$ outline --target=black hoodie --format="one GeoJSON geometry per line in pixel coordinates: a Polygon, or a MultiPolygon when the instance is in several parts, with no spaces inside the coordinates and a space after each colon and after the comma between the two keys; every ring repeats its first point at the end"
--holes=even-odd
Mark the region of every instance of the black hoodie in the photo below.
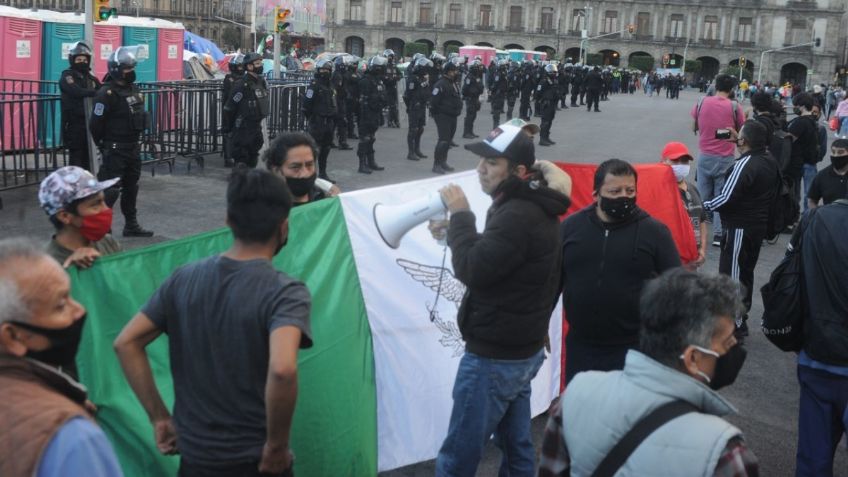
{"type": "Polygon", "coordinates": [[[487,358],[516,360],[529,358],[542,348],[547,332],[553,304],[557,298],[561,266],[561,250],[558,231],[558,217],[566,212],[570,202],[566,196],[547,187],[537,180],[523,180],[511,175],[499,186],[487,215],[486,227],[482,234],[477,232],[474,213],[467,211],[452,214],[448,234],[448,243],[451,248],[455,275],[467,288],[457,315],[457,321],[468,351],[487,358]]]}
{"type": "Polygon", "coordinates": [[[639,297],[645,282],[666,270],[681,265],[677,248],[667,227],[639,208],[621,222],[605,223],[600,220],[593,204],[573,214],[562,223],[563,273],[563,305],[569,325],[569,335],[586,344],[604,346],[634,346],[638,343],[639,321],[639,297]]]}

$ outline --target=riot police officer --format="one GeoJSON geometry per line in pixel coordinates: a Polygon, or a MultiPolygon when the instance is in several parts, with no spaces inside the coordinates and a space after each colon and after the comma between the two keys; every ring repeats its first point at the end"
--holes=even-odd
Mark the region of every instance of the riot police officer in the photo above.
{"type": "Polygon", "coordinates": [[[382,112],[387,103],[385,89],[382,79],[388,62],[384,56],[374,56],[369,60],[367,72],[359,82],[360,104],[359,127],[359,143],[357,153],[359,160],[359,173],[369,174],[373,171],[381,171],[385,168],[380,166],[375,161],[374,144],[376,140],[375,134],[379,127],[382,116],[382,112]]]}
{"type": "Polygon", "coordinates": [[[341,150],[352,150],[351,146],[347,143],[347,114],[346,110],[347,96],[347,91],[345,87],[347,65],[353,58],[349,55],[340,55],[333,60],[334,66],[331,80],[331,84],[336,96],[336,100],[337,112],[335,120],[335,127],[339,142],[338,147],[341,150]]]}
{"type": "Polygon", "coordinates": [[[360,119],[359,90],[359,83],[362,78],[359,71],[359,57],[352,57],[351,62],[347,65],[344,82],[346,99],[345,106],[347,130],[347,138],[359,139],[356,129],[360,119]]]}
{"type": "Polygon", "coordinates": [[[564,68],[559,74],[557,79],[560,102],[559,107],[562,109],[568,109],[567,102],[567,98],[569,94],[569,88],[571,80],[572,65],[570,63],[566,63],[564,68]]]}
{"type": "Polygon", "coordinates": [[[529,121],[531,116],[531,107],[530,105],[531,97],[536,87],[535,80],[535,74],[533,70],[533,62],[529,60],[522,65],[522,70],[520,92],[520,104],[519,117],[525,121],[529,121]]]}
{"type": "Polygon", "coordinates": [[[549,146],[555,144],[550,138],[550,131],[556,110],[559,93],[557,79],[557,66],[554,64],[549,64],[544,67],[545,74],[540,80],[535,95],[536,99],[540,105],[541,120],[540,129],[540,146],[549,146]]]}
{"type": "Polygon", "coordinates": [[[512,120],[515,105],[520,93],[521,81],[521,74],[518,63],[510,60],[509,71],[507,77],[507,120],[512,120]]]}
{"type": "Polygon", "coordinates": [[[462,96],[465,102],[465,106],[466,114],[464,124],[463,138],[467,139],[471,139],[479,137],[473,131],[474,121],[476,120],[477,112],[481,109],[480,96],[484,92],[484,88],[482,76],[483,70],[482,61],[474,59],[468,67],[468,73],[462,87],[462,96]]]}
{"type": "Polygon", "coordinates": [[[435,84],[441,77],[442,72],[444,65],[447,61],[446,57],[442,55],[435,51],[431,53],[430,59],[433,64],[433,66],[430,71],[430,84],[435,84]]]}
{"type": "Polygon", "coordinates": [[[69,165],[78,166],[87,170],[91,170],[84,102],[85,98],[94,97],[101,85],[97,78],[90,73],[91,67],[91,48],[85,43],[80,41],[72,45],[68,54],[69,68],[62,72],[59,84],[61,95],[62,135],[65,145],[69,151],[69,165]]]}
{"type": "MultiPolygon", "coordinates": [[[[578,105],[577,101],[581,91],[584,75],[584,70],[581,64],[579,63],[574,66],[572,73],[571,84],[570,107],[577,107],[578,105]]],[[[582,98],[580,104],[583,104],[582,98]]]]}
{"type": "Polygon", "coordinates": [[[407,159],[416,161],[428,157],[420,150],[420,143],[426,122],[426,110],[430,97],[431,88],[428,79],[428,74],[433,65],[431,61],[422,56],[409,65],[407,70],[410,74],[407,78],[403,99],[407,110],[409,128],[407,137],[408,151],[407,159]]]}
{"type": "Polygon", "coordinates": [[[317,61],[315,65],[315,74],[313,79],[309,84],[304,94],[303,111],[309,122],[308,131],[319,147],[318,162],[318,177],[335,183],[327,174],[327,161],[330,151],[338,112],[336,92],[331,83],[331,78],[333,70],[333,64],[327,57],[317,61]]]}
{"type": "Polygon", "coordinates": [[[125,219],[123,237],[151,237],[153,232],[142,228],[138,223],[136,206],[141,168],[140,147],[139,143],[141,135],[150,121],[144,107],[144,99],[138,88],[134,83],[136,78],[135,72],[137,47],[119,47],[107,59],[108,79],[95,95],[93,109],[89,125],[90,132],[95,142],[101,150],[103,162],[98,172],[98,179],[102,181],[118,177],[120,182],[105,192],[105,202],[111,208],[120,197],[121,211],[125,219]]]}
{"type": "Polygon", "coordinates": [[[385,86],[388,105],[388,117],[386,123],[388,128],[399,128],[398,93],[397,83],[401,78],[400,72],[396,64],[396,59],[394,51],[390,49],[387,49],[381,54],[388,59],[386,69],[383,80],[385,86]]]}
{"type": "MultiPolygon", "coordinates": [[[[233,85],[244,76],[244,54],[239,53],[232,56],[228,62],[229,72],[225,77],[222,84],[222,106],[226,105],[231,96],[233,85]]],[[[234,163],[231,150],[231,139],[230,134],[224,134],[224,163],[225,167],[232,167],[234,163]]]]}
{"type": "Polygon", "coordinates": [[[431,111],[437,126],[438,141],[435,147],[433,173],[443,174],[451,172],[455,169],[447,164],[448,151],[456,131],[457,119],[462,110],[462,101],[459,90],[455,81],[455,77],[458,73],[458,65],[453,62],[446,62],[443,67],[443,75],[435,84],[431,94],[430,105],[431,111]]]}
{"type": "Polygon", "coordinates": [[[270,99],[266,82],[263,76],[263,60],[259,54],[251,52],[244,56],[245,75],[233,85],[232,94],[225,106],[223,113],[224,119],[223,124],[226,131],[231,131],[231,151],[233,159],[236,163],[241,162],[252,168],[256,166],[258,161],[258,153],[264,142],[264,135],[262,129],[262,120],[268,116],[270,108],[270,99]]]}
{"type": "Polygon", "coordinates": [[[500,123],[500,117],[504,110],[504,103],[507,95],[508,85],[507,71],[508,63],[507,59],[501,59],[492,75],[490,82],[490,87],[489,96],[491,104],[491,109],[493,121],[493,129],[497,127],[500,123]]]}

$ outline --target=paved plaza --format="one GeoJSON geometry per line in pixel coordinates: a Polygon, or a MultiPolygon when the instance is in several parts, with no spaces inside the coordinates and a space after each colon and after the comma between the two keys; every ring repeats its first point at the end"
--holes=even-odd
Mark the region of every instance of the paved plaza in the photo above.
{"type": "MultiPolygon", "coordinates": [[[[634,95],[618,95],[600,104],[601,113],[588,112],[582,107],[558,111],[550,136],[558,144],[552,147],[536,147],[537,159],[594,164],[613,157],[641,163],[656,162],[664,144],[672,140],[684,142],[697,154],[697,137],[692,133],[689,112],[699,96],[696,92],[684,91],[678,100],[644,96],[641,91],[634,95]]],[[[788,236],[782,236],[777,244],[763,246],[756,273],[751,336],[748,341],[748,359],[736,383],[721,392],[739,408],[739,415],[729,419],[744,431],[749,445],[759,458],[762,476],[793,476],[797,433],[798,395],[794,355],[781,352],[767,342],[756,327],[763,308],[758,290],[783,255],[788,236]]],[[[189,171],[185,160],[179,160],[172,175],[164,166],[157,168],[155,177],[146,167],[140,182],[139,222],[157,233],[151,239],[119,239],[125,248],[134,248],[190,235],[224,226],[226,177],[228,172],[219,156],[208,156],[203,169],[193,165],[189,171]]],[[[435,126],[430,117],[422,142],[422,151],[431,157],[415,163],[407,160],[405,117],[401,129],[381,129],[377,132],[376,159],[387,170],[369,175],[356,174],[355,140],[351,141],[352,151],[332,151],[327,169],[343,191],[347,191],[431,177],[433,149],[436,141],[435,126]]],[[[23,235],[46,241],[53,230],[37,203],[37,187],[29,187],[0,193],[5,208],[0,211],[0,237],[23,235]]],[[[433,461],[379,474],[384,477],[433,476],[433,461]]],[[[460,171],[474,168],[478,159],[461,147],[450,151],[448,162],[460,171]]],[[[478,473],[481,477],[497,475],[500,452],[490,445],[478,473]]],[[[493,127],[488,105],[484,103],[475,127],[476,134],[483,136],[493,127]]],[[[848,453],[844,441],[838,451],[836,475],[848,475],[848,453]]],[[[704,272],[717,272],[718,249],[711,247],[704,272]]],[[[534,419],[534,437],[538,450],[546,416],[534,419]]],[[[116,210],[114,230],[122,230],[123,216],[116,210]]],[[[469,142],[458,135],[455,141],[461,145],[469,142]]]]}

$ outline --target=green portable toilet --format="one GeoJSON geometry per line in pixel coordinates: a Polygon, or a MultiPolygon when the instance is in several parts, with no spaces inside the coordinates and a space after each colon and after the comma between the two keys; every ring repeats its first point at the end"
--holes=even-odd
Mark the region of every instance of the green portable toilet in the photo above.
{"type": "MultiPolygon", "coordinates": [[[[41,93],[59,95],[58,83],[62,71],[68,68],[69,64],[67,58],[69,50],[73,44],[84,39],[84,28],[82,15],[55,13],[57,12],[43,12],[42,75],[41,93]]],[[[45,147],[53,147],[59,144],[61,137],[61,108],[58,102],[51,101],[44,104],[41,118],[45,119],[44,126],[45,147]]]]}
{"type": "Polygon", "coordinates": [[[143,19],[127,17],[119,17],[118,20],[122,23],[126,22],[131,24],[123,27],[123,46],[139,46],[143,47],[139,52],[137,60],[138,62],[135,69],[137,82],[153,82],[157,81],[158,30],[153,27],[140,26],[145,20],[150,21],[150,19],[143,19]]]}

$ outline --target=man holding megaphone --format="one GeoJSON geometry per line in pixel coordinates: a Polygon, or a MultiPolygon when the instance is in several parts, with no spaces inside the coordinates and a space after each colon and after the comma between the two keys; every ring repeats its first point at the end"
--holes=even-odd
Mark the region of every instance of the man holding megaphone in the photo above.
{"type": "Polygon", "coordinates": [[[571,178],[550,162],[536,163],[532,135],[540,128],[517,119],[498,126],[482,141],[464,146],[481,158],[477,168],[482,189],[493,198],[484,232],[478,234],[474,215],[462,188],[449,184],[439,192],[450,214],[449,224],[431,223],[430,230],[437,239],[447,230],[447,243],[451,249],[454,274],[468,287],[457,315],[457,323],[467,346],[458,369],[453,391],[454,403],[447,436],[438,454],[436,476],[474,476],[483,448],[491,435],[504,454],[501,475],[530,476],[534,471],[534,448],[530,433],[530,383],[543,363],[549,320],[558,295],[561,269],[561,249],[558,218],[570,205],[571,178]]]}

